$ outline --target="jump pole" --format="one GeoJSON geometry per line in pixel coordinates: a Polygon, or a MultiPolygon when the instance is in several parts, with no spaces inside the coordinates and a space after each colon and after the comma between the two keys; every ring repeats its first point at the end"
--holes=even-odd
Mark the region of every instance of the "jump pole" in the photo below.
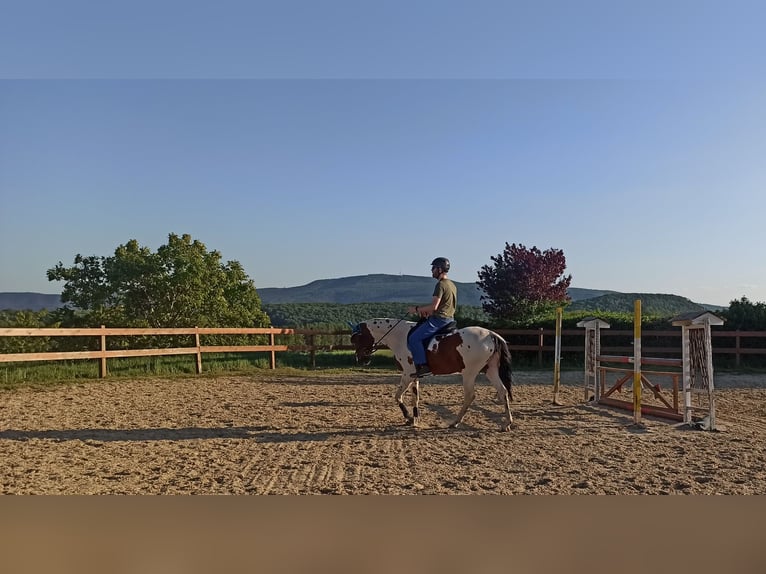
{"type": "Polygon", "coordinates": [[[641,299],[634,300],[634,353],[633,360],[634,364],[633,385],[633,399],[634,425],[638,426],[642,425],[641,416],[641,299]]]}
{"type": "Polygon", "coordinates": [[[559,306],[556,310],[555,341],[554,362],[554,374],[553,397],[552,404],[557,405],[562,405],[559,398],[560,386],[560,370],[561,348],[561,336],[562,324],[563,308],[559,306]]]}

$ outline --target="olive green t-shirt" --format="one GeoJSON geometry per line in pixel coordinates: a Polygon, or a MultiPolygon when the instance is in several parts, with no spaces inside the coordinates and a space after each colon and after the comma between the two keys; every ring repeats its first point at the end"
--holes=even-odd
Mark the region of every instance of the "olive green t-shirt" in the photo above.
{"type": "Polygon", "coordinates": [[[441,298],[438,308],[434,311],[434,316],[449,319],[454,318],[457,302],[457,289],[454,283],[446,278],[439,280],[434,289],[433,296],[441,298]]]}

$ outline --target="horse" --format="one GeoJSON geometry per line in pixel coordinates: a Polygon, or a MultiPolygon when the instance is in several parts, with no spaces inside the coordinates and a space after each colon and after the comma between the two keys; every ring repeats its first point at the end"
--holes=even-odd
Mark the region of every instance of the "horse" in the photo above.
{"type": "MultiPolygon", "coordinates": [[[[449,428],[455,428],[460,424],[475,397],[475,381],[478,374],[483,371],[496,391],[496,402],[504,406],[506,420],[501,425],[501,430],[509,431],[513,423],[509,402],[513,400],[512,385],[511,355],[506,342],[501,336],[485,328],[470,326],[445,333],[439,332],[427,342],[427,360],[433,375],[462,374],[464,403],[449,428]]],[[[351,341],[355,349],[356,363],[368,365],[373,354],[381,345],[385,345],[393,352],[395,361],[402,374],[396,395],[397,402],[405,418],[405,424],[417,427],[419,423],[419,380],[412,376],[415,372],[415,365],[407,344],[407,336],[416,323],[402,319],[390,318],[373,318],[357,324],[349,323],[352,328],[351,341]],[[403,395],[412,387],[412,403],[413,411],[412,416],[403,401],[403,395]]]]}

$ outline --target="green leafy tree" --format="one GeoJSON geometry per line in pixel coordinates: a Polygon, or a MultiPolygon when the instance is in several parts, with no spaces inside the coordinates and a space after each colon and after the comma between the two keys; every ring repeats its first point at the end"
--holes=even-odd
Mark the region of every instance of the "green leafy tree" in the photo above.
{"type": "Polygon", "coordinates": [[[762,302],[752,302],[748,298],[743,296],[740,300],[731,300],[728,309],[721,313],[721,314],[726,321],[727,329],[734,330],[762,330],[766,329],[766,303],[762,302]]]}
{"type": "Polygon", "coordinates": [[[484,292],[481,298],[483,311],[498,320],[506,320],[519,324],[529,324],[540,320],[550,314],[556,307],[566,305],[570,299],[567,294],[572,275],[562,276],[567,264],[563,251],[551,248],[543,252],[536,247],[529,249],[522,245],[510,244],[506,242],[504,251],[496,256],[491,257],[492,265],[484,265],[478,273],[479,280],[477,284],[484,292]]]}
{"type": "MultiPolygon", "coordinates": [[[[0,327],[15,328],[30,328],[56,327],[60,325],[52,320],[52,315],[46,310],[40,311],[0,311],[0,327]]],[[[20,353],[43,352],[49,350],[51,337],[0,337],[0,353],[20,353]]]]}
{"type": "Polygon", "coordinates": [[[238,261],[222,262],[220,251],[207,251],[204,244],[188,235],[169,234],[167,243],[154,252],[132,240],[118,247],[111,257],[77,255],[71,268],[60,263],[46,272],[49,281],[65,281],[61,299],[66,308],[62,316],[82,325],[170,327],[248,327],[269,325],[269,318],[261,308],[261,302],[253,283],[238,261]]]}

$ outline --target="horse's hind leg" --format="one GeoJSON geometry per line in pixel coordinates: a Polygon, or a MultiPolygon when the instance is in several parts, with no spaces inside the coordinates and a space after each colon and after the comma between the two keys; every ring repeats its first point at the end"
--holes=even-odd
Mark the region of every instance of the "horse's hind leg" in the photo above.
{"type": "Polygon", "coordinates": [[[513,423],[512,415],[510,409],[510,396],[501,379],[496,365],[490,365],[486,373],[488,379],[496,391],[496,399],[498,403],[503,405],[507,419],[507,424],[501,424],[501,430],[506,431],[510,431],[511,426],[513,423]]]}
{"type": "Polygon", "coordinates": [[[468,409],[474,400],[475,396],[475,380],[477,373],[468,374],[464,372],[463,377],[463,385],[464,397],[463,404],[454,421],[448,426],[451,428],[457,427],[462,421],[468,409]]]}
{"type": "MultiPolygon", "coordinates": [[[[408,389],[412,385],[413,381],[408,374],[403,374],[396,394],[397,403],[401,410],[405,418],[405,424],[410,425],[414,425],[414,417],[410,415],[409,411],[404,403],[403,399],[404,395],[408,389]]],[[[416,410],[417,408],[416,399],[413,399],[414,404],[413,405],[416,410]]],[[[414,390],[417,394],[417,383],[414,390]]],[[[416,418],[418,413],[415,409],[415,416],[416,418]]]]}

